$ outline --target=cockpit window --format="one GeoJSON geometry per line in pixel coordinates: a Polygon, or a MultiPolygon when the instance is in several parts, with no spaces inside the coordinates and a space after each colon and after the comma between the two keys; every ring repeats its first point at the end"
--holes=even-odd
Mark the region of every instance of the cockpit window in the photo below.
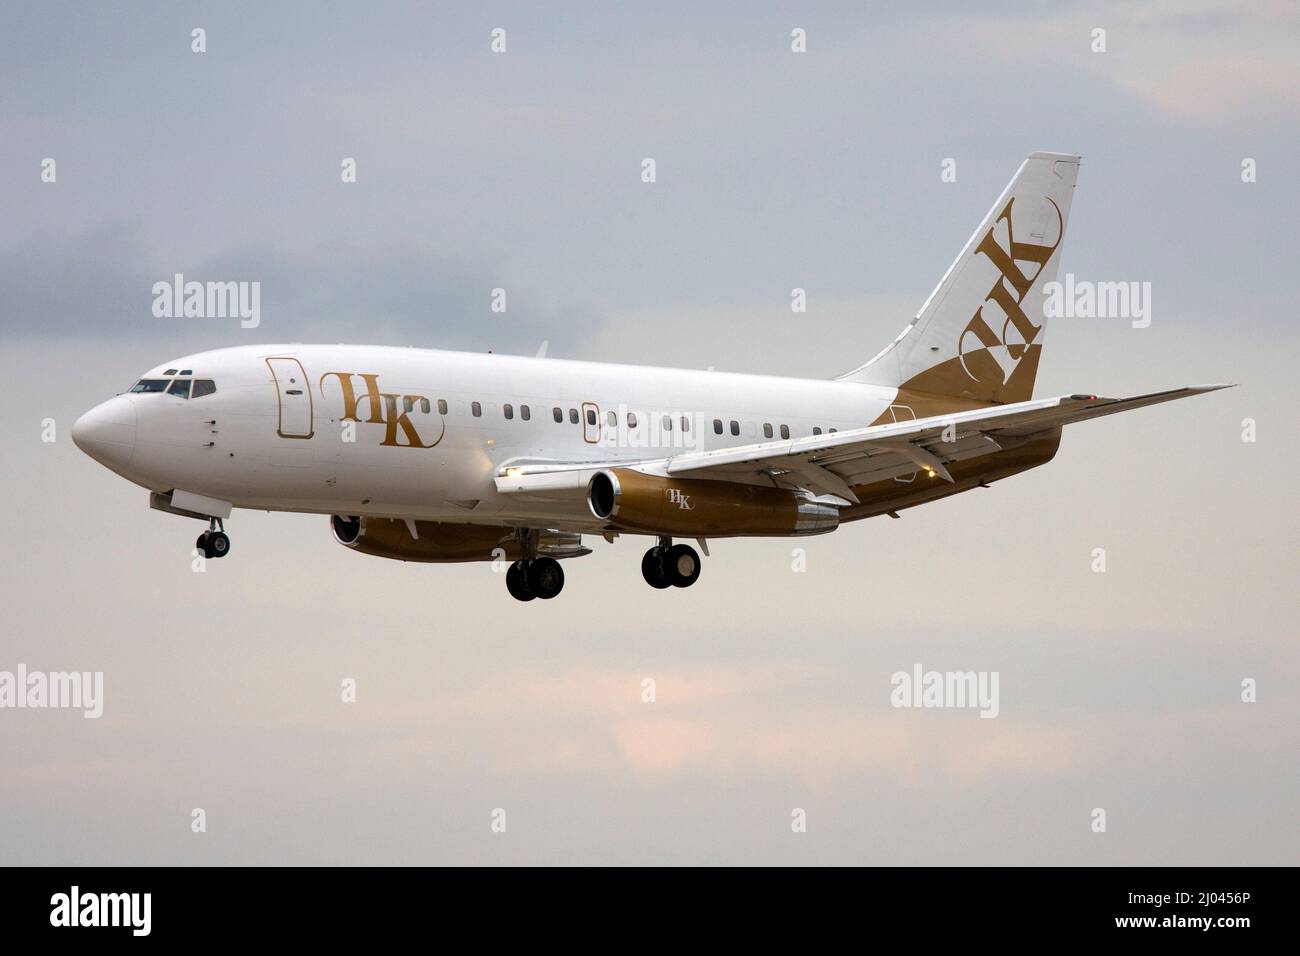
{"type": "Polygon", "coordinates": [[[210,380],[198,379],[200,380],[194,380],[191,395],[192,398],[198,398],[215,393],[216,389],[214,381],[210,380]]]}
{"type": "Polygon", "coordinates": [[[169,383],[167,379],[142,379],[133,386],[130,391],[134,393],[161,392],[165,391],[169,383]]]}
{"type": "Polygon", "coordinates": [[[192,369],[182,369],[178,374],[183,376],[187,376],[192,375],[192,369]]]}
{"type": "Polygon", "coordinates": [[[162,374],[169,376],[177,374],[177,369],[173,368],[172,369],[168,369],[162,374]]]}
{"type": "Polygon", "coordinates": [[[175,379],[172,383],[168,390],[169,394],[188,399],[190,395],[191,381],[187,379],[175,379]]]}

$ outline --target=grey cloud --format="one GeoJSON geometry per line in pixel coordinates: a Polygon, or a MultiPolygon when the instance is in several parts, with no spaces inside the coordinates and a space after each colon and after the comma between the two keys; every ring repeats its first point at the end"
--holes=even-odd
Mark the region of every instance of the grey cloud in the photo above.
{"type": "Polygon", "coordinates": [[[407,239],[365,246],[345,239],[330,239],[298,252],[267,243],[250,244],[192,262],[148,249],[139,225],[114,223],[73,237],[39,234],[0,251],[0,327],[8,339],[23,340],[76,335],[89,338],[206,340],[217,343],[260,341],[351,341],[474,350],[531,351],[548,339],[558,354],[570,352],[591,336],[599,316],[581,304],[561,308],[530,300],[528,287],[512,285],[500,271],[440,255],[407,239]],[[156,318],[152,312],[154,283],[172,281],[176,272],[196,281],[255,281],[261,283],[261,325],[244,331],[234,318],[156,318]],[[506,291],[506,312],[490,311],[491,293],[497,287],[506,291]]]}

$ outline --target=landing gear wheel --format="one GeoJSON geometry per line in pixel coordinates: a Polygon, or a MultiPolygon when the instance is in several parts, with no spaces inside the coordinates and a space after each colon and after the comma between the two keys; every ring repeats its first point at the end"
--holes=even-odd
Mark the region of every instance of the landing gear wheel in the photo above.
{"type": "Polygon", "coordinates": [[[686,544],[677,544],[668,549],[662,560],[665,579],[675,587],[684,588],[691,586],[698,579],[701,569],[701,561],[695,549],[686,544]]]}
{"type": "Polygon", "coordinates": [[[529,587],[526,574],[521,562],[517,561],[511,564],[506,573],[506,586],[512,597],[522,602],[532,601],[537,596],[529,587]]]}
{"type": "Polygon", "coordinates": [[[564,584],[564,572],[558,561],[552,558],[542,557],[529,562],[526,573],[529,590],[537,597],[546,600],[553,598],[559,594],[564,584]]]}
{"type": "Polygon", "coordinates": [[[666,575],[663,561],[664,549],[657,547],[648,550],[643,557],[641,568],[644,580],[652,587],[658,589],[665,589],[671,586],[671,582],[666,575]]]}
{"type": "Polygon", "coordinates": [[[226,556],[230,549],[230,538],[222,531],[208,533],[203,536],[207,539],[203,548],[205,557],[214,559],[226,556]]]}
{"type": "Polygon", "coordinates": [[[195,547],[206,559],[223,558],[229,552],[231,545],[229,537],[225,534],[223,522],[220,518],[212,517],[209,523],[209,529],[198,536],[195,547]]]}

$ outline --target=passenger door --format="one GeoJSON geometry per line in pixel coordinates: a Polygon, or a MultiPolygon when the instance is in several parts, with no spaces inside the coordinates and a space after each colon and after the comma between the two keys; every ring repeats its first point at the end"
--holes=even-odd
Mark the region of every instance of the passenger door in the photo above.
{"type": "Polygon", "coordinates": [[[583,402],[581,409],[584,442],[595,444],[600,442],[601,428],[600,410],[597,404],[593,402],[583,402]]]}
{"type": "Polygon", "coordinates": [[[313,399],[305,371],[297,358],[277,357],[265,359],[275,380],[278,405],[278,423],[277,434],[282,438],[309,439],[313,434],[313,399]]]}

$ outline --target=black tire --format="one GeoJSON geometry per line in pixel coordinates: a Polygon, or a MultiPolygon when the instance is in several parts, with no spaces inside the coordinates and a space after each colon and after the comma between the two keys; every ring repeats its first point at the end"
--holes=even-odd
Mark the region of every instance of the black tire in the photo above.
{"type": "Polygon", "coordinates": [[[665,589],[671,586],[671,582],[666,578],[662,560],[663,550],[657,547],[648,550],[643,557],[641,568],[644,580],[652,587],[658,589],[665,589]]]}
{"type": "Polygon", "coordinates": [[[219,531],[207,535],[206,556],[210,558],[222,558],[228,554],[230,549],[230,540],[224,532],[219,531]]]}
{"type": "Polygon", "coordinates": [[[506,585],[509,592],[514,599],[524,602],[533,600],[536,596],[529,588],[524,570],[520,562],[516,561],[509,566],[506,575],[506,585]]]}
{"type": "Polygon", "coordinates": [[[527,574],[528,588],[539,598],[548,600],[558,595],[564,586],[564,572],[559,562],[551,558],[544,557],[536,559],[529,563],[527,574]]]}
{"type": "Polygon", "coordinates": [[[202,554],[207,557],[208,532],[203,532],[198,537],[195,544],[195,548],[202,554]]]}
{"type": "Polygon", "coordinates": [[[690,545],[678,544],[669,548],[662,561],[665,577],[673,586],[683,588],[691,586],[699,577],[701,570],[701,563],[698,553],[690,545]]]}

